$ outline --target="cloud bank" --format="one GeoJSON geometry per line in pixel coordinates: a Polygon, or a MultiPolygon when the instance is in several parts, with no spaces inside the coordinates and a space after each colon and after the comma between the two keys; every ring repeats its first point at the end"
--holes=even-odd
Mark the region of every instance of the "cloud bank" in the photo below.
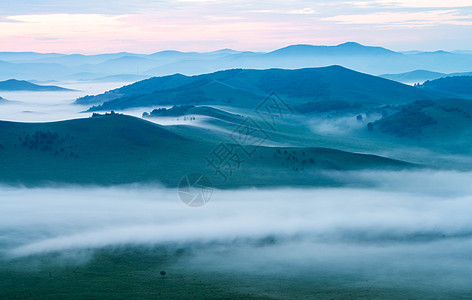
{"type": "Polygon", "coordinates": [[[122,245],[152,245],[165,243],[222,242],[249,239],[260,239],[269,236],[291,239],[296,237],[306,241],[324,244],[350,241],[354,243],[404,242],[409,243],[420,237],[432,241],[472,236],[472,191],[466,180],[472,175],[468,173],[427,173],[359,173],[359,179],[377,183],[378,188],[374,190],[354,189],[293,189],[216,191],[209,205],[201,209],[191,209],[178,200],[177,191],[150,187],[32,189],[2,188],[0,196],[0,209],[3,215],[0,224],[2,251],[5,256],[22,256],[74,249],[93,248],[122,245]]]}
{"type": "Polygon", "coordinates": [[[425,295],[448,297],[470,292],[469,274],[472,270],[472,190],[470,173],[446,172],[363,172],[357,174],[360,181],[367,181],[377,187],[368,189],[352,188],[316,189],[216,190],[208,205],[199,209],[188,207],[179,200],[176,190],[150,186],[126,186],[110,188],[85,188],[75,187],[31,189],[0,187],[0,261],[11,262],[24,270],[46,269],[51,265],[87,264],[96,251],[114,251],[118,256],[121,249],[146,249],[154,251],[185,249],[183,256],[173,258],[168,262],[191,273],[230,274],[236,278],[256,278],[260,280],[293,280],[308,288],[312,282],[327,280],[342,287],[361,283],[370,288],[413,290],[425,295]]]}

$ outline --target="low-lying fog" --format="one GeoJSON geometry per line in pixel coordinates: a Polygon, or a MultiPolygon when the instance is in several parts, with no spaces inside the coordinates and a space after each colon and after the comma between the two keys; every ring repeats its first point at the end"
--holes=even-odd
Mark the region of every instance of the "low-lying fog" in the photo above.
{"type": "MultiPolygon", "coordinates": [[[[77,105],[73,104],[76,99],[88,95],[96,95],[129,84],[129,82],[55,82],[50,84],[52,84],[73,90],[71,91],[37,92],[23,91],[0,91],[0,97],[9,101],[4,103],[0,103],[0,120],[4,121],[27,122],[48,122],[89,117],[92,113],[83,111],[88,110],[91,105],[77,105]]],[[[199,116],[197,120],[184,120],[184,118],[148,118],[149,121],[164,125],[175,125],[184,124],[198,126],[202,124],[204,117],[199,116]]],[[[152,111],[155,107],[148,107],[146,108],[133,108],[122,111],[118,110],[115,112],[141,117],[143,113],[152,111]]]]}
{"type": "Polygon", "coordinates": [[[208,245],[205,251],[193,255],[193,260],[214,269],[231,271],[280,272],[289,265],[293,272],[307,268],[313,272],[322,269],[338,272],[366,272],[366,279],[395,277],[404,284],[413,284],[406,279],[413,275],[428,278],[430,283],[465,288],[469,283],[472,270],[472,173],[440,172],[382,172],[378,173],[359,173],[360,178],[371,181],[377,187],[373,189],[344,188],[326,189],[260,189],[214,191],[212,200],[203,208],[190,208],[179,200],[177,191],[156,186],[127,186],[111,188],[87,188],[75,187],[31,189],[0,187],[0,233],[1,261],[56,252],[70,252],[107,247],[164,245],[169,244],[191,247],[195,245],[208,245]]]}
{"type": "Polygon", "coordinates": [[[87,95],[93,95],[102,93],[108,90],[117,88],[127,84],[123,82],[108,82],[104,83],[94,82],[55,82],[51,84],[74,90],[72,91],[56,91],[52,92],[48,91],[42,92],[20,91],[0,91],[0,97],[10,101],[0,105],[0,120],[24,122],[43,122],[88,117],[89,113],[85,114],[81,112],[89,108],[85,106],[75,105],[72,103],[78,98],[87,95]]]}

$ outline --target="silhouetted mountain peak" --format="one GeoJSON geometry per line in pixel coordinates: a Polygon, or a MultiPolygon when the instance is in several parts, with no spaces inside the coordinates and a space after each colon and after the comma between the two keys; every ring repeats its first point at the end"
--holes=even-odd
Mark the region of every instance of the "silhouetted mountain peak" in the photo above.
{"type": "Polygon", "coordinates": [[[336,47],[359,47],[357,48],[362,47],[367,47],[361,44],[356,42],[346,42],[344,43],[340,44],[336,47]]]}
{"type": "Polygon", "coordinates": [[[9,79],[10,80],[2,81],[0,83],[0,90],[9,91],[60,91],[64,91],[69,90],[64,88],[56,86],[49,86],[37,85],[27,81],[23,80],[9,79]]]}
{"type": "Polygon", "coordinates": [[[386,54],[384,55],[399,54],[395,52],[381,47],[365,46],[356,42],[348,42],[335,46],[320,46],[303,44],[291,45],[271,52],[267,55],[305,55],[307,56],[312,55],[327,56],[336,55],[340,56],[359,55],[379,55],[386,54]]]}

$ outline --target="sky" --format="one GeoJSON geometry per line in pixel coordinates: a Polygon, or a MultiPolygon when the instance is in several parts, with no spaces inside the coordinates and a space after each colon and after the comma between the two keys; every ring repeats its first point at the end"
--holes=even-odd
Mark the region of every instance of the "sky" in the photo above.
{"type": "Polygon", "coordinates": [[[103,0],[99,1],[93,0],[18,0],[14,1],[0,0],[0,51],[23,51],[77,53],[87,54],[125,51],[139,53],[151,53],[163,50],[198,51],[211,51],[227,48],[238,50],[267,51],[294,44],[333,45],[353,41],[368,45],[382,46],[395,50],[472,50],[472,0],[378,0],[366,1],[322,0],[318,1],[292,0],[257,1],[249,0],[103,0]]]}

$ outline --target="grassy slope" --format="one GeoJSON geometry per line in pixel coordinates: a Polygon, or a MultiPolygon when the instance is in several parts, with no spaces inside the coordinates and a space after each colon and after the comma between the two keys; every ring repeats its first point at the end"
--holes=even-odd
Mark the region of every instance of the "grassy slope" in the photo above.
{"type": "Polygon", "coordinates": [[[371,134],[373,138],[380,138],[382,134],[390,137],[391,140],[407,145],[412,142],[427,148],[444,152],[470,154],[472,138],[472,101],[459,99],[445,99],[434,101],[416,102],[408,105],[402,106],[398,112],[375,122],[375,132],[371,134]]]}
{"type": "MultiPolygon", "coordinates": [[[[185,127],[164,127],[133,117],[122,115],[115,115],[96,118],[81,119],[50,123],[26,123],[0,122],[0,177],[3,182],[23,184],[58,183],[99,184],[103,185],[158,181],[170,186],[176,186],[181,177],[190,172],[201,172],[209,175],[214,174],[214,170],[208,167],[205,159],[220,142],[206,132],[200,135],[198,130],[192,131],[185,127]],[[36,131],[57,133],[57,138],[44,150],[42,145],[37,148],[22,145],[28,135],[32,136],[36,131]]],[[[213,176],[214,184],[221,187],[257,185],[309,185],[334,184],[322,180],[312,173],[321,170],[353,170],[367,168],[401,168],[410,166],[405,163],[376,156],[364,155],[323,148],[291,148],[259,147],[252,157],[241,156],[242,161],[240,166],[226,183],[217,176],[213,176]]]]}
{"type": "MultiPolygon", "coordinates": [[[[350,113],[341,113],[334,116],[330,113],[309,115],[305,117],[294,116],[281,119],[277,119],[277,127],[276,131],[267,129],[262,121],[258,119],[253,112],[248,110],[238,111],[234,108],[226,107],[222,110],[203,106],[190,108],[185,115],[189,116],[196,116],[196,121],[188,122],[203,122],[207,128],[183,126],[176,126],[172,128],[187,137],[197,136],[210,142],[216,139],[231,142],[229,135],[244,119],[248,115],[259,120],[259,123],[270,136],[271,146],[289,146],[305,148],[314,146],[318,147],[331,148],[358,153],[369,153],[405,161],[413,162],[437,168],[471,170],[472,162],[464,163],[464,158],[471,153],[472,145],[471,119],[466,116],[472,114],[472,101],[456,99],[443,100],[418,102],[435,104],[425,112],[431,115],[438,123],[422,129],[419,139],[415,137],[416,129],[414,124],[417,119],[414,115],[408,115],[407,120],[394,123],[410,135],[398,137],[389,133],[383,133],[377,124],[389,120],[388,116],[376,124],[374,132],[368,132],[367,127],[368,121],[364,120],[361,124],[356,119],[356,114],[350,113]],[[332,124],[336,124],[336,118],[350,118],[362,126],[350,131],[334,133],[318,132],[312,128],[318,122],[332,124]]],[[[391,107],[391,114],[398,113],[402,116],[402,109],[407,111],[410,105],[391,107]]]]}
{"type": "Polygon", "coordinates": [[[472,99],[472,76],[455,76],[453,77],[446,77],[433,80],[427,81],[421,85],[419,87],[425,91],[438,92],[446,93],[458,97],[468,99],[472,99]]]}
{"type": "MultiPolygon", "coordinates": [[[[287,266],[287,272],[264,274],[264,269],[259,272],[246,272],[212,271],[212,266],[200,266],[191,261],[193,249],[171,246],[169,247],[155,247],[150,249],[138,247],[124,247],[120,249],[98,249],[89,262],[62,265],[63,256],[55,254],[24,258],[4,263],[0,267],[0,297],[7,299],[184,299],[347,299],[406,299],[425,298],[466,299],[470,297],[470,290],[442,290],[427,283],[427,277],[405,286],[392,282],[387,282],[366,280],[364,274],[359,271],[341,272],[324,268],[310,270],[304,269],[300,270],[287,266]],[[161,270],[167,271],[165,276],[160,275],[161,270]]],[[[200,251],[208,250],[203,247],[200,251]]]]}

